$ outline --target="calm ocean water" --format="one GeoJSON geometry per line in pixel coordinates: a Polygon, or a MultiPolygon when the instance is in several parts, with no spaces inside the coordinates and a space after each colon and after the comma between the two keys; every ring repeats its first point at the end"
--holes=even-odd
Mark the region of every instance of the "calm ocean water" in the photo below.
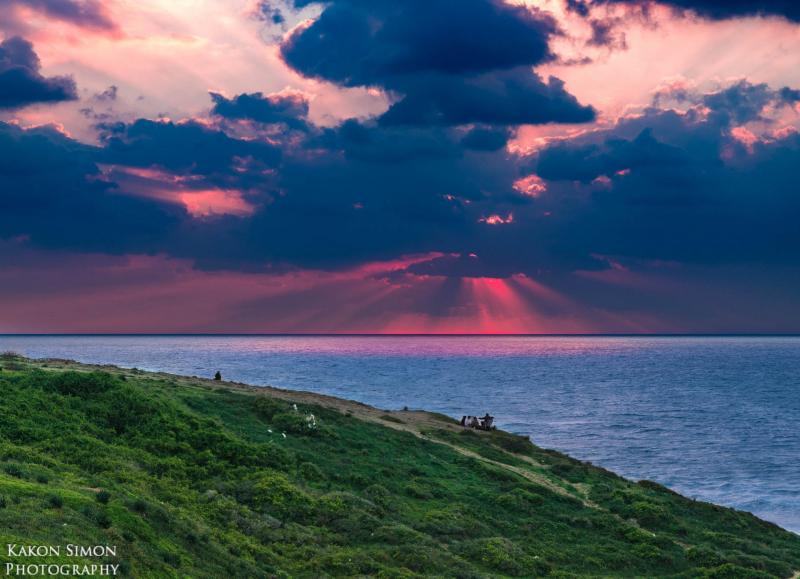
{"type": "Polygon", "coordinates": [[[596,463],[633,479],[650,478],[692,497],[746,510],[800,533],[800,337],[315,337],[67,336],[0,336],[0,351],[12,350],[34,357],[56,357],[210,377],[218,368],[226,379],[324,393],[390,409],[409,407],[438,411],[451,415],[492,413],[502,428],[530,435],[535,443],[596,463]]]}

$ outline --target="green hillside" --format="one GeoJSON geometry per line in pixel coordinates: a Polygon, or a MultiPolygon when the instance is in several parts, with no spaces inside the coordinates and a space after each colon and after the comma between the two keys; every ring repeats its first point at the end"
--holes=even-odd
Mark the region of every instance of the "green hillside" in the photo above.
{"type": "Polygon", "coordinates": [[[25,563],[118,564],[121,577],[315,577],[338,576],[417,577],[691,577],[736,578],[791,577],[800,567],[800,538],[752,515],[684,498],[652,482],[629,482],[607,471],[534,446],[527,439],[503,432],[483,433],[463,429],[447,417],[421,412],[386,412],[350,402],[315,395],[113,368],[100,369],[61,361],[32,361],[6,354],[0,363],[0,543],[23,545],[115,545],[117,557],[14,557],[2,546],[0,565],[25,563]]]}

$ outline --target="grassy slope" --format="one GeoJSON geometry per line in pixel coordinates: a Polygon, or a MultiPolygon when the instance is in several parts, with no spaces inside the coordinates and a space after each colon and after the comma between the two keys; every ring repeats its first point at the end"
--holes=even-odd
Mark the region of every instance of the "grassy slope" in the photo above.
{"type": "MultiPolygon", "coordinates": [[[[322,576],[445,577],[551,576],[556,577],[787,577],[800,567],[800,538],[751,515],[686,499],[651,482],[632,483],[604,470],[534,446],[525,439],[501,432],[489,434],[462,430],[445,417],[417,412],[382,412],[359,404],[312,395],[109,368],[104,372],[65,362],[35,362],[7,356],[0,360],[0,536],[0,544],[115,544],[127,577],[318,577],[322,576]],[[314,413],[318,428],[307,429],[304,415],[314,413]]],[[[0,564],[10,560],[2,551],[0,564]]]]}

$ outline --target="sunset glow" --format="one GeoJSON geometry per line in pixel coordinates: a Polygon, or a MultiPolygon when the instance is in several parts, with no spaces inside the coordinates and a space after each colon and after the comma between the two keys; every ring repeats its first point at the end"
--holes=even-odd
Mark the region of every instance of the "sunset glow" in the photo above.
{"type": "Polygon", "coordinates": [[[1,331],[144,331],[486,333],[791,331],[800,324],[796,178],[800,146],[800,29],[794,12],[768,1],[756,9],[714,2],[606,0],[468,1],[456,12],[444,1],[409,6],[389,3],[262,1],[13,0],[0,8],[0,140],[7,162],[0,165],[1,331]],[[68,270],[76,278],[58,284],[68,270]]]}

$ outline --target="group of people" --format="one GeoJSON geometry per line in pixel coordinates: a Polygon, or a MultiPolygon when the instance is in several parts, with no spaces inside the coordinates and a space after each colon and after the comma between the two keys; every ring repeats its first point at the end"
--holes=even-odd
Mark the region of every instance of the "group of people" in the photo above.
{"type": "Polygon", "coordinates": [[[483,430],[494,430],[493,422],[494,418],[487,413],[484,417],[480,418],[475,416],[463,416],[460,422],[461,426],[471,428],[483,430]]]}

